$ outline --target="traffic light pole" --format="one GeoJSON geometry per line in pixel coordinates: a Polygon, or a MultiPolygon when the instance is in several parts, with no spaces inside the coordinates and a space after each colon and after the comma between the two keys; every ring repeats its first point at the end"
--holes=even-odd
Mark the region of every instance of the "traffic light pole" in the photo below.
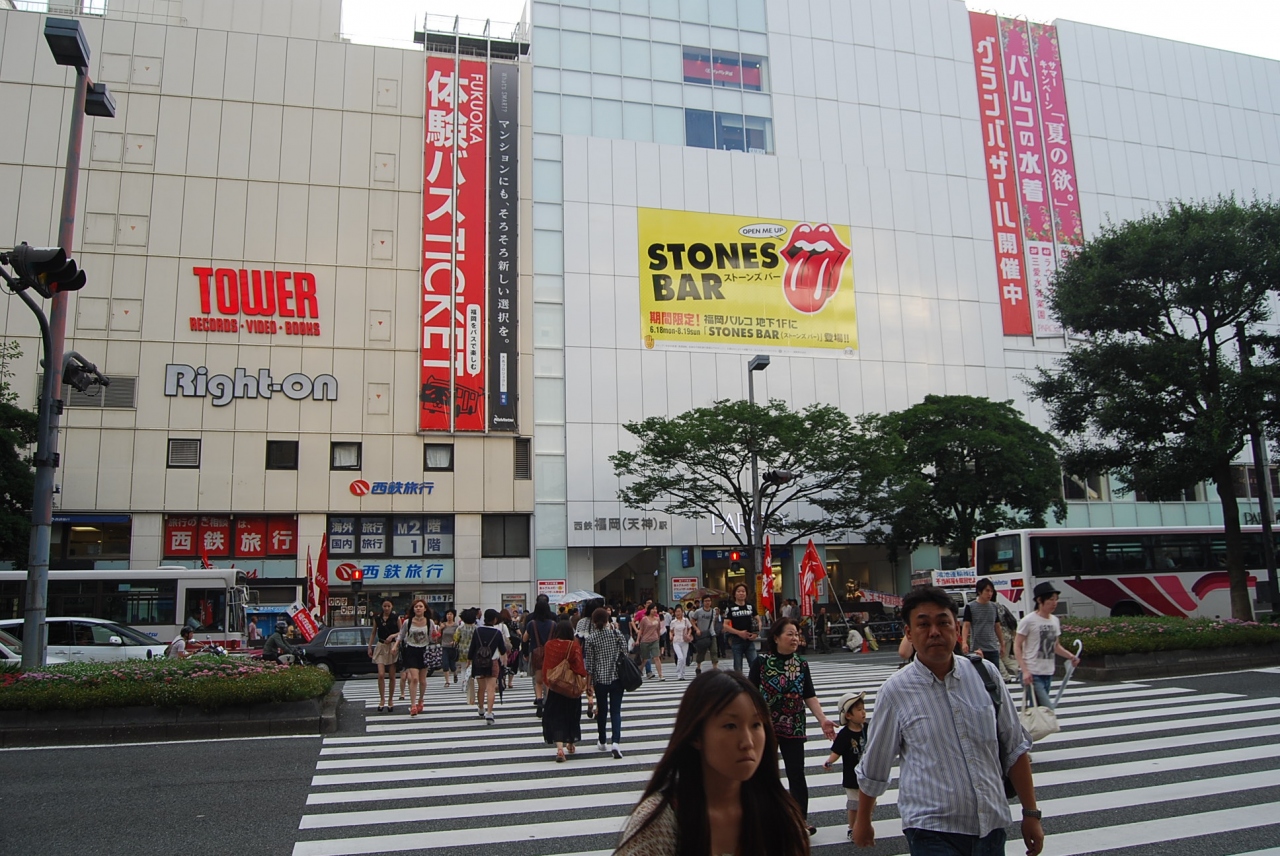
{"type": "MultiPolygon", "coordinates": [[[[68,295],[60,291],[53,293],[48,323],[37,305],[25,292],[19,292],[40,319],[45,354],[43,384],[39,401],[35,483],[24,617],[23,670],[30,670],[44,665],[47,645],[47,595],[55,472],[58,462],[58,431],[62,404],[59,398],[62,382],[68,295]]],[[[88,82],[88,68],[77,68],[71,114],[58,243],[68,255],[72,254],[85,102],[88,82]]]]}

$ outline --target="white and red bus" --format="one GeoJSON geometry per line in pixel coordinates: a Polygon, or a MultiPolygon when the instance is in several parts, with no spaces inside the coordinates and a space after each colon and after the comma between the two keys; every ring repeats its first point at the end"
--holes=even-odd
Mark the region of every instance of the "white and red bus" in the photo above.
{"type": "MultiPolygon", "coordinates": [[[[245,645],[247,588],[241,571],[232,568],[192,569],[173,565],[144,570],[50,570],[48,575],[47,616],[100,618],[129,626],[165,644],[176,636],[185,623],[191,622],[199,642],[214,641],[231,650],[245,645]]],[[[24,617],[27,571],[0,571],[0,619],[24,617]]]]}
{"type": "MultiPolygon", "coordinates": [[[[1058,613],[1085,617],[1155,615],[1186,617],[1227,617],[1231,616],[1225,535],[1221,527],[1162,527],[1148,528],[1038,529],[1003,530],[975,538],[976,577],[992,579],[999,598],[1019,617],[1034,609],[1033,587],[1041,582],[1050,581],[1060,592],[1058,613]]],[[[1254,595],[1258,578],[1265,576],[1261,528],[1242,527],[1249,591],[1254,595]]]]}

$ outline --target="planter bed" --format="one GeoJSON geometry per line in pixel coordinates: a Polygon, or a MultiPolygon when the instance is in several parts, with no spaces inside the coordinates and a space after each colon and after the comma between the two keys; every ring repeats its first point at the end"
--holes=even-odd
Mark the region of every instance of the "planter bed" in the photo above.
{"type": "MultiPolygon", "coordinates": [[[[1202,674],[1280,665],[1280,642],[1264,645],[1258,645],[1120,654],[1110,654],[1091,656],[1085,653],[1073,676],[1081,680],[1104,681],[1140,680],[1144,679],[1202,674]]],[[[1057,673],[1063,673],[1060,665],[1057,673]]]]}

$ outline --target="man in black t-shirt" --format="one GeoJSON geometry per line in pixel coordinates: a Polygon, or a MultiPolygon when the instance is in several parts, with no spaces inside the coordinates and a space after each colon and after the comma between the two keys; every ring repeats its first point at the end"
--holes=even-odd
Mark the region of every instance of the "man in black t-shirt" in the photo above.
{"type": "Polygon", "coordinates": [[[729,635],[735,670],[742,673],[744,656],[747,661],[748,669],[756,661],[757,655],[755,644],[758,633],[758,622],[754,605],[747,603],[748,591],[746,585],[740,583],[734,589],[734,601],[729,604],[725,613],[725,632],[729,635]]]}

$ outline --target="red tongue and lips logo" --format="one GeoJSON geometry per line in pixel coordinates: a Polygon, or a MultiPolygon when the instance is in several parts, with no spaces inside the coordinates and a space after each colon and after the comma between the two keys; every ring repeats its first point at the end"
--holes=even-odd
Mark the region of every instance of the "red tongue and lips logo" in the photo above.
{"type": "Polygon", "coordinates": [[[787,265],[783,285],[784,295],[791,306],[799,312],[813,314],[821,311],[837,292],[845,263],[851,253],[828,224],[800,224],[793,229],[787,244],[781,251],[787,265]]]}

